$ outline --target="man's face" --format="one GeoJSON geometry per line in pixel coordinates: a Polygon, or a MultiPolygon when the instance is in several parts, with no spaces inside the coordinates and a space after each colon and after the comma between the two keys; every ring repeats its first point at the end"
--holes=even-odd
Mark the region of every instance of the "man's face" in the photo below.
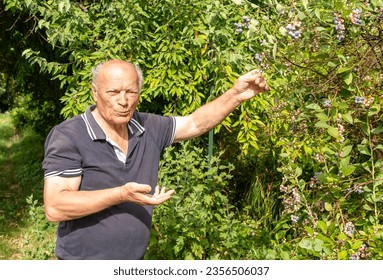
{"type": "Polygon", "coordinates": [[[122,62],[113,62],[111,63],[105,63],[99,73],[96,83],[92,85],[93,96],[96,102],[98,111],[101,116],[109,125],[113,126],[126,125],[130,120],[137,106],[139,99],[139,80],[135,68],[130,64],[122,62]]]}

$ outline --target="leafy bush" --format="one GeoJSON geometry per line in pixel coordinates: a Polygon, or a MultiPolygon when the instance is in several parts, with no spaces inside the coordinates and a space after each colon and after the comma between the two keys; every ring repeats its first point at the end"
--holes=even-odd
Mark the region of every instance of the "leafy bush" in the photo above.
{"type": "Polygon", "coordinates": [[[29,208],[27,221],[29,226],[24,234],[23,238],[24,240],[22,250],[23,259],[45,260],[50,259],[56,259],[54,252],[56,235],[55,236],[56,228],[56,224],[50,222],[46,220],[44,208],[40,200],[34,198],[31,194],[26,200],[29,208]]]}
{"type": "Polygon", "coordinates": [[[43,192],[43,174],[41,164],[43,157],[43,138],[31,130],[26,129],[19,135],[18,141],[13,143],[11,149],[11,160],[14,170],[17,188],[23,190],[14,196],[17,206],[15,215],[23,219],[18,226],[23,227],[22,235],[20,238],[21,242],[20,257],[23,259],[50,259],[55,258],[54,249],[56,224],[48,222],[45,217],[44,207],[42,202],[43,192]]]}
{"type": "Polygon", "coordinates": [[[250,218],[247,212],[240,212],[230,204],[230,182],[233,166],[221,164],[219,157],[208,158],[206,152],[187,143],[182,145],[177,152],[174,147],[166,150],[161,165],[159,185],[176,190],[176,194],[166,204],[156,208],[154,214],[152,237],[146,257],[150,259],[234,259],[251,258],[249,248],[256,247],[256,233],[257,222],[250,218]]]}

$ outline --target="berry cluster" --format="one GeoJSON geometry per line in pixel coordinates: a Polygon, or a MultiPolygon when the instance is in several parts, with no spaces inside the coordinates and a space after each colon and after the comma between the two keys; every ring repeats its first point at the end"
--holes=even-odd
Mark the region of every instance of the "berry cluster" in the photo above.
{"type": "Polygon", "coordinates": [[[291,189],[289,187],[282,184],[280,187],[280,191],[284,193],[285,193],[285,195],[282,202],[284,206],[285,210],[282,212],[287,213],[292,213],[298,211],[300,207],[301,202],[301,198],[297,188],[295,187],[291,189]]]}
{"type": "Polygon", "coordinates": [[[363,104],[365,99],[366,98],[362,97],[356,96],[354,102],[357,104],[363,104]]]}
{"type": "Polygon", "coordinates": [[[286,30],[288,31],[288,35],[294,39],[299,39],[301,35],[301,30],[299,29],[301,25],[301,22],[299,21],[292,21],[294,22],[290,23],[286,26],[286,30]]]}
{"type": "Polygon", "coordinates": [[[362,20],[360,19],[362,11],[356,8],[357,9],[353,9],[349,16],[350,19],[352,23],[358,25],[362,24],[362,20]]]}
{"type": "Polygon", "coordinates": [[[243,32],[243,28],[248,29],[250,25],[250,18],[247,16],[243,16],[243,22],[241,23],[234,23],[235,28],[236,27],[235,31],[239,33],[242,33],[243,32]]]}
{"type": "Polygon", "coordinates": [[[361,185],[357,184],[354,184],[354,186],[346,189],[345,191],[347,194],[354,193],[360,194],[364,192],[361,185]]]}
{"type": "Polygon", "coordinates": [[[323,104],[324,107],[327,108],[331,108],[331,101],[329,100],[325,100],[323,104]]]}
{"type": "Polygon", "coordinates": [[[354,254],[356,253],[354,253],[350,255],[349,260],[359,260],[360,258],[358,253],[354,254]]]}
{"type": "Polygon", "coordinates": [[[345,225],[344,233],[348,236],[352,237],[354,235],[355,231],[355,227],[352,222],[347,222],[345,225]]]}
{"type": "Polygon", "coordinates": [[[297,223],[299,219],[299,216],[294,215],[290,215],[290,218],[292,222],[297,223]]]}
{"type": "Polygon", "coordinates": [[[256,53],[254,56],[254,60],[257,61],[257,62],[260,66],[262,70],[268,69],[269,68],[269,64],[267,62],[267,54],[263,52],[261,53],[256,53]]]}
{"type": "Polygon", "coordinates": [[[349,260],[354,260],[367,259],[371,254],[372,253],[368,252],[368,246],[366,244],[362,244],[362,245],[359,249],[358,247],[358,252],[354,253],[350,255],[349,260]]]}
{"type": "Polygon", "coordinates": [[[337,36],[336,36],[339,41],[343,41],[345,38],[345,33],[346,29],[344,23],[344,21],[339,14],[335,13],[333,17],[333,23],[336,25],[335,29],[336,27],[337,36]]]}
{"type": "Polygon", "coordinates": [[[254,59],[261,63],[262,63],[263,59],[261,55],[258,53],[257,53],[254,55],[254,59]]]}
{"type": "Polygon", "coordinates": [[[339,139],[338,142],[342,142],[346,140],[345,139],[344,135],[345,129],[341,122],[342,122],[342,115],[340,114],[338,114],[337,119],[337,123],[338,133],[340,137],[340,141],[339,139]]]}
{"type": "Polygon", "coordinates": [[[374,102],[374,98],[372,97],[362,97],[356,96],[354,100],[354,103],[357,104],[362,104],[367,107],[368,107],[374,102]]]}
{"type": "MultiPolygon", "coordinates": [[[[321,182],[319,178],[317,177],[323,173],[319,172],[316,172],[312,178],[310,179],[309,186],[313,188],[313,187],[321,185],[321,182]]],[[[323,162],[325,161],[325,158],[321,155],[317,154],[316,157],[317,160],[323,162]]]]}
{"type": "MultiPolygon", "coordinates": [[[[316,156],[315,157],[318,162],[323,162],[321,163],[325,162],[325,157],[321,154],[316,154],[316,156]]],[[[317,178],[316,177],[320,174],[317,174],[314,176],[317,180],[317,178]]]]}

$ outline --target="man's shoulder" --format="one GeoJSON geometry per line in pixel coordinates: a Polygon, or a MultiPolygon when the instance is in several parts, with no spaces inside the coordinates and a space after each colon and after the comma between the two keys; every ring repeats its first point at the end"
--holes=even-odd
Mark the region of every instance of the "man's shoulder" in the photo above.
{"type": "Polygon", "coordinates": [[[76,127],[80,125],[83,125],[84,121],[81,115],[76,115],[78,116],[75,116],[62,122],[55,126],[58,128],[66,130],[69,129],[69,130],[76,127]]]}
{"type": "Polygon", "coordinates": [[[81,115],[77,115],[60,123],[53,127],[51,131],[60,131],[66,134],[77,133],[79,133],[79,130],[83,127],[85,126],[83,118],[82,119],[81,115]]]}
{"type": "Polygon", "coordinates": [[[174,117],[170,116],[163,116],[158,114],[143,112],[135,112],[133,116],[133,119],[140,123],[140,124],[144,126],[146,124],[153,122],[157,122],[168,121],[174,117]]]}

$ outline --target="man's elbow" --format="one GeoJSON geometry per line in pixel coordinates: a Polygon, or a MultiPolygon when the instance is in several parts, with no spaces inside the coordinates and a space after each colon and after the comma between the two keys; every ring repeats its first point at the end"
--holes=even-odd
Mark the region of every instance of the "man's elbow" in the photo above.
{"type": "Polygon", "coordinates": [[[59,212],[60,211],[55,210],[53,207],[49,207],[45,205],[44,207],[45,211],[45,216],[48,221],[53,222],[59,222],[63,221],[62,217],[59,212]]]}

